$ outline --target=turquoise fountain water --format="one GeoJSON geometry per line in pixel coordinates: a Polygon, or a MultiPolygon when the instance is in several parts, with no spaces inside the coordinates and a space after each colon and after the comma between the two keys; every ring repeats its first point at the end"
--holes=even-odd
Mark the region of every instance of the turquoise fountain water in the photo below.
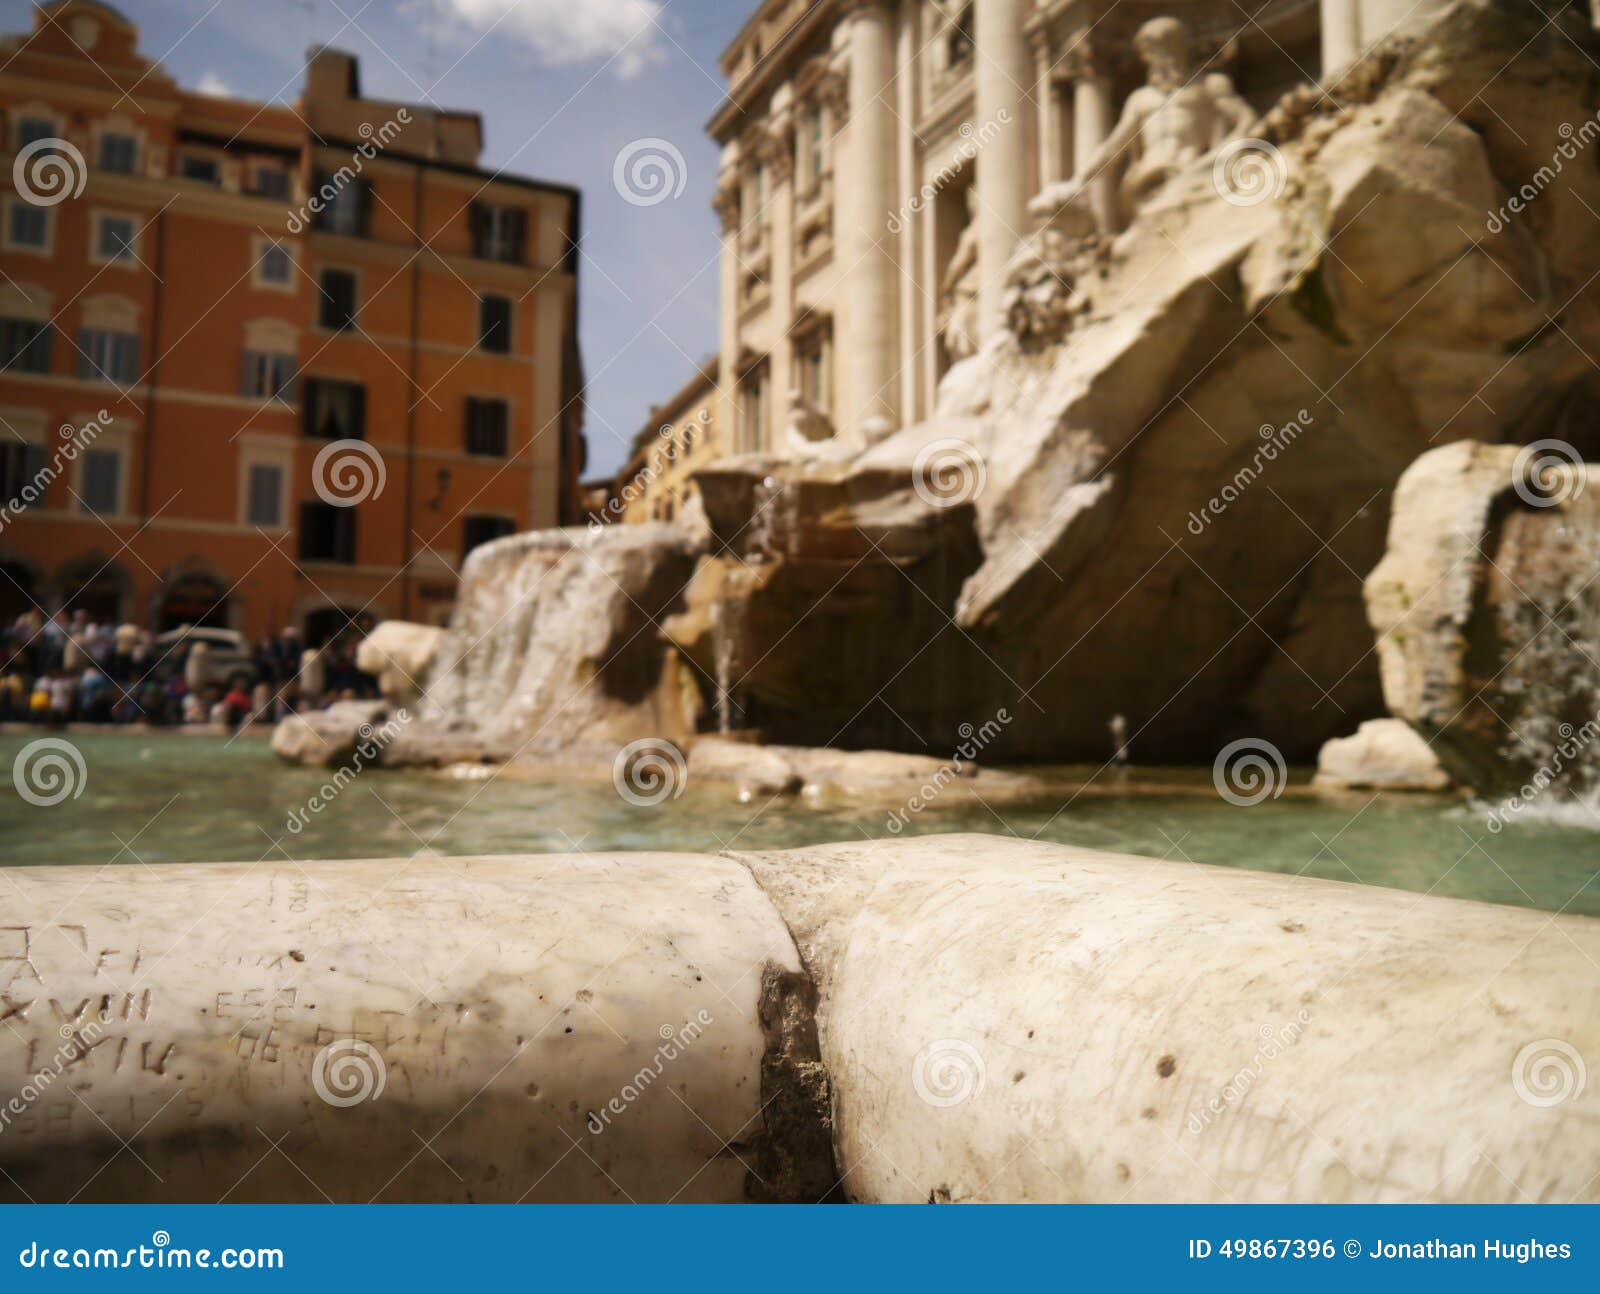
{"type": "MultiPolygon", "coordinates": [[[[202,861],[316,860],[337,858],[669,849],[680,851],[750,850],[886,836],[889,805],[812,808],[788,799],[740,805],[731,794],[690,785],[682,797],[648,809],[625,803],[610,786],[541,785],[504,778],[460,780],[422,773],[363,772],[317,814],[304,808],[330,775],[279,764],[262,739],[73,733],[87,770],[82,795],[52,807],[31,806],[6,787],[0,798],[0,866],[33,864],[128,865],[202,861]],[[292,832],[288,821],[298,809],[306,825],[292,832]]],[[[1225,803],[1213,792],[1208,769],[1141,773],[1114,784],[1104,773],[1087,794],[1065,790],[1021,806],[931,808],[911,818],[905,834],[980,832],[1071,843],[1105,850],[1278,872],[1600,916],[1600,812],[1590,824],[1517,820],[1497,836],[1486,831],[1484,810],[1457,801],[1357,795],[1330,800],[1292,793],[1249,809],[1225,803]]],[[[0,735],[0,768],[8,769],[31,735],[0,735]]],[[[1094,770],[1055,770],[1066,781],[1085,781],[1094,770]]],[[[1408,900],[1396,894],[1397,915],[1408,900]]]]}

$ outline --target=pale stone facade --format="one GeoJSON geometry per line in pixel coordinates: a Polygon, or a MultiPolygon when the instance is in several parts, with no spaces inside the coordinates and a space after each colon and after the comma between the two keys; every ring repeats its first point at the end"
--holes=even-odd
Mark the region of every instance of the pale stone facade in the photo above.
{"type": "Polygon", "coordinates": [[[1154,18],[1179,17],[1187,27],[1196,78],[1231,83],[1251,116],[1265,111],[1289,88],[1334,75],[1402,19],[1441,0],[942,0],[765,0],[723,56],[730,93],[708,128],[724,149],[716,206],[723,223],[721,368],[716,412],[732,452],[791,453],[832,436],[839,452],[854,451],[931,413],[940,377],[1002,324],[1006,266],[1035,220],[1028,208],[1038,195],[1075,178],[1088,181],[1094,217],[1105,231],[1125,223],[1128,203],[1113,168],[1094,174],[1129,97],[1146,79],[1133,35],[1154,18]]]}
{"type": "Polygon", "coordinates": [[[677,520],[698,494],[692,473],[728,450],[722,424],[717,417],[718,364],[713,360],[704,365],[666,405],[653,408],[648,424],[635,436],[627,464],[618,475],[605,506],[604,521],[631,523],[677,520]]]}

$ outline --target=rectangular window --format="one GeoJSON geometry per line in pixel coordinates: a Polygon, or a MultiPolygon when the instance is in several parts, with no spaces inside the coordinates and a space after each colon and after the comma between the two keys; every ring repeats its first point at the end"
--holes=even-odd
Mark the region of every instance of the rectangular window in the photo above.
{"type": "Polygon", "coordinates": [[[50,350],[51,332],[48,324],[30,320],[0,319],[0,369],[28,373],[48,373],[50,369],[50,350]]]}
{"type": "Polygon", "coordinates": [[[353,272],[339,269],[323,269],[320,278],[319,321],[322,327],[334,330],[346,330],[354,326],[356,313],[357,279],[353,272]]]}
{"type": "Polygon", "coordinates": [[[31,502],[24,497],[24,490],[31,485],[38,492],[44,487],[40,479],[44,469],[45,458],[43,445],[28,443],[18,443],[8,437],[0,442],[0,503],[11,504],[13,512],[31,502]]]}
{"type": "Polygon", "coordinates": [[[256,169],[253,193],[258,196],[278,200],[287,200],[290,195],[290,179],[287,171],[281,167],[273,166],[260,166],[256,169]]]}
{"type": "Polygon", "coordinates": [[[308,437],[326,440],[365,439],[365,388],[359,384],[318,378],[307,380],[303,408],[304,432],[308,437]]]}
{"type": "Polygon", "coordinates": [[[277,528],[283,524],[283,494],[285,475],[283,465],[275,463],[253,463],[248,465],[246,475],[246,523],[265,528],[277,528]]]}
{"type": "Polygon", "coordinates": [[[306,561],[352,564],[356,561],[356,508],[317,502],[301,503],[300,522],[300,559],[306,561]]]}
{"type": "Polygon", "coordinates": [[[246,351],[243,358],[242,393],[246,396],[264,400],[274,400],[284,403],[292,403],[294,398],[296,359],[292,354],[246,351]]]}
{"type": "Polygon", "coordinates": [[[764,447],[764,433],[767,420],[767,381],[764,369],[757,369],[747,374],[741,385],[739,404],[739,426],[740,448],[746,452],[758,452],[764,447]]]}
{"type": "Polygon", "coordinates": [[[17,128],[17,146],[20,150],[40,141],[57,137],[57,130],[54,122],[48,119],[24,117],[19,122],[17,128]]]}
{"type": "Polygon", "coordinates": [[[312,197],[315,213],[315,227],[322,231],[356,237],[366,236],[370,223],[370,188],[367,182],[343,172],[318,174],[312,197]]]}
{"type": "Polygon", "coordinates": [[[78,376],[87,380],[110,381],[123,386],[130,386],[138,380],[140,338],[135,334],[83,328],[78,335],[77,346],[79,354],[78,376]]]}
{"type": "Polygon", "coordinates": [[[515,523],[507,518],[492,516],[469,516],[464,519],[463,528],[463,557],[482,545],[515,533],[515,523]]]}
{"type": "Polygon", "coordinates": [[[209,157],[191,155],[183,157],[181,165],[181,174],[184,179],[210,184],[218,184],[220,177],[220,170],[216,160],[209,157]]]}
{"type": "Polygon", "coordinates": [[[99,165],[103,170],[131,174],[136,172],[138,161],[138,139],[132,135],[108,132],[101,135],[99,165]]]}
{"type": "Polygon", "coordinates": [[[116,515],[120,510],[121,453],[113,449],[89,449],[81,455],[80,506],[82,511],[102,516],[116,515]]]}
{"type": "Polygon", "coordinates": [[[259,266],[259,278],[262,283],[277,286],[286,286],[291,283],[293,274],[293,257],[291,252],[281,244],[273,243],[264,248],[259,266]]]}
{"type": "Polygon", "coordinates": [[[518,265],[524,261],[527,223],[527,213],[523,209],[476,202],[471,209],[474,240],[474,255],[480,258],[518,265]]]}
{"type": "Polygon", "coordinates": [[[101,216],[97,224],[96,255],[103,261],[125,263],[135,260],[134,246],[136,237],[135,221],[130,217],[119,216],[101,216]]]}
{"type": "Polygon", "coordinates": [[[508,442],[508,407],[505,401],[497,399],[482,399],[469,397],[467,401],[466,422],[466,452],[470,454],[504,458],[507,454],[508,442]]]}
{"type": "Polygon", "coordinates": [[[15,248],[28,248],[42,251],[48,249],[49,235],[49,212],[45,209],[20,201],[9,204],[7,232],[8,243],[15,248]]]}
{"type": "Polygon", "coordinates": [[[824,127],[823,110],[817,106],[806,117],[803,144],[806,156],[806,177],[808,185],[814,187],[822,178],[826,166],[825,149],[826,137],[824,127]]]}
{"type": "Polygon", "coordinates": [[[511,346],[511,300],[496,296],[483,296],[480,303],[479,348],[488,352],[502,354],[509,353],[511,346]]]}

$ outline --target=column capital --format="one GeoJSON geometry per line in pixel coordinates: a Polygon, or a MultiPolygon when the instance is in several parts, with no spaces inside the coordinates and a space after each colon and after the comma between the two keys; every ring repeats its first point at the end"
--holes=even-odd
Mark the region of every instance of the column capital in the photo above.
{"type": "Polygon", "coordinates": [[[719,218],[723,234],[727,235],[737,232],[740,224],[741,206],[741,187],[737,172],[725,171],[720,178],[712,199],[712,207],[719,218]]]}
{"type": "Polygon", "coordinates": [[[753,151],[762,165],[766,167],[775,183],[784,183],[792,178],[795,167],[795,127],[791,118],[786,115],[758,133],[753,151]]]}

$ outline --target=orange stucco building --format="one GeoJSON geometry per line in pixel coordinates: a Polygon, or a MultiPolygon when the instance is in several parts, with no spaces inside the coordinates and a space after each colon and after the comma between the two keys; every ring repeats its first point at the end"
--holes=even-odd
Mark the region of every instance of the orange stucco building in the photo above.
{"type": "Polygon", "coordinates": [[[137,621],[159,631],[190,621],[235,627],[254,638],[294,624],[315,644],[357,618],[444,619],[465,553],[488,537],[575,520],[582,458],[582,374],[575,333],[580,197],[574,189],[480,169],[481,118],[361,97],[356,59],[333,49],[314,50],[294,109],[187,92],[138,52],[138,30],[118,11],[95,0],[64,0],[36,8],[33,31],[0,41],[0,163],[8,180],[0,222],[0,613],[82,607],[97,619],[137,621]]]}

